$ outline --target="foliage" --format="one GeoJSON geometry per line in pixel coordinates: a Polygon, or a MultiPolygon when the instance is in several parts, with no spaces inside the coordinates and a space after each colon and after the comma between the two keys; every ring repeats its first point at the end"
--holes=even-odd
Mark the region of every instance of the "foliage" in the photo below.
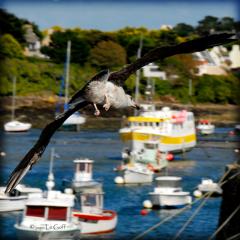
{"type": "Polygon", "coordinates": [[[0,56],[3,58],[7,57],[14,58],[21,58],[23,57],[23,53],[21,45],[18,42],[12,35],[8,34],[4,34],[0,39],[0,56]]]}
{"type": "MultiPolygon", "coordinates": [[[[175,44],[189,40],[218,31],[227,31],[231,32],[240,29],[240,22],[235,21],[229,17],[224,17],[220,19],[212,16],[207,16],[201,20],[196,27],[183,23],[179,23],[171,29],[161,29],[149,30],[143,27],[138,28],[128,27],[112,32],[104,32],[97,30],[85,30],[80,28],[72,29],[64,29],[58,26],[52,27],[54,32],[51,36],[50,46],[42,47],[41,51],[50,57],[50,59],[40,59],[32,57],[23,57],[23,47],[25,43],[23,25],[30,22],[26,20],[18,18],[2,9],[0,9],[0,57],[5,57],[1,63],[1,72],[0,79],[1,85],[0,92],[0,96],[11,95],[12,91],[12,77],[17,76],[17,95],[34,94],[47,91],[59,95],[61,82],[64,72],[64,64],[66,60],[66,50],[68,40],[71,40],[70,90],[70,95],[77,91],[101,68],[109,68],[113,71],[118,69],[127,64],[136,60],[140,39],[143,39],[142,56],[152,49],[157,47],[175,44]]],[[[240,102],[238,90],[240,86],[240,81],[239,72],[225,76],[210,76],[206,75],[198,77],[192,73],[197,64],[190,54],[183,54],[167,58],[163,61],[156,62],[162,70],[166,71],[168,78],[166,81],[155,79],[155,88],[156,98],[166,96],[170,99],[175,99],[184,103],[191,101],[198,102],[224,103],[239,104],[240,102]],[[190,100],[188,89],[189,79],[192,79],[193,86],[193,95],[190,100]]],[[[127,80],[124,86],[128,93],[134,95],[136,75],[131,75],[127,80]]],[[[37,25],[31,23],[34,31],[41,40],[42,35],[47,36],[47,32],[40,32],[37,25]]],[[[147,81],[143,77],[140,81],[140,94],[144,94],[147,81]]],[[[225,46],[230,47],[231,43],[225,46]]]]}
{"type": "Polygon", "coordinates": [[[21,19],[17,17],[13,14],[9,13],[4,9],[0,8],[0,35],[7,34],[5,33],[10,34],[22,45],[24,45],[26,42],[24,35],[25,32],[23,26],[26,24],[30,24],[33,26],[33,30],[40,39],[42,39],[42,34],[37,25],[33,23],[32,23],[25,19],[21,19]]]}
{"type": "Polygon", "coordinates": [[[195,30],[193,26],[183,23],[180,23],[176,25],[173,29],[175,31],[177,35],[181,37],[185,37],[189,36],[195,32],[195,30]]]}
{"type": "Polygon", "coordinates": [[[87,58],[89,54],[90,47],[86,41],[86,40],[79,38],[77,33],[71,30],[66,30],[68,31],[62,32],[58,31],[53,33],[51,37],[51,41],[50,46],[46,46],[41,48],[41,52],[47,55],[54,61],[58,63],[64,63],[66,59],[66,55],[67,43],[70,39],[71,43],[71,62],[76,63],[78,63],[82,65],[85,63],[87,58]]]}
{"type": "Polygon", "coordinates": [[[126,53],[124,48],[120,45],[112,41],[100,41],[91,51],[89,60],[92,65],[101,68],[108,68],[113,69],[117,67],[122,66],[126,64],[126,53]]]}
{"type": "Polygon", "coordinates": [[[238,103],[238,99],[236,93],[236,88],[237,84],[239,87],[239,80],[233,76],[221,76],[205,75],[198,78],[195,86],[196,92],[195,91],[196,98],[199,102],[203,102],[222,103],[231,103],[236,104],[238,103]]]}

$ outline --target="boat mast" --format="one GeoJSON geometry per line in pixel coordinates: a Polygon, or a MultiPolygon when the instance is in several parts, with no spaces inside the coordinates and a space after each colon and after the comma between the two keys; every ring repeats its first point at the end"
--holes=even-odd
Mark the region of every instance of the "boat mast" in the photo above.
{"type": "MultiPolygon", "coordinates": [[[[139,88],[140,74],[140,70],[139,68],[136,72],[136,76],[135,89],[135,102],[138,102],[139,94],[139,88]]],[[[137,53],[137,58],[138,60],[141,56],[143,41],[143,35],[141,34],[139,43],[139,47],[137,53]]],[[[135,116],[136,114],[136,109],[135,111],[135,116]]]]}
{"type": "Polygon", "coordinates": [[[66,63],[65,81],[65,99],[64,110],[67,110],[68,97],[69,93],[69,73],[70,63],[71,47],[71,42],[72,41],[68,40],[67,45],[66,63]]]}
{"type": "Polygon", "coordinates": [[[55,148],[51,148],[50,162],[49,166],[49,170],[48,179],[46,183],[46,188],[47,186],[48,191],[51,191],[55,185],[54,179],[53,168],[53,164],[55,153],[55,148]]]}
{"type": "Polygon", "coordinates": [[[14,121],[15,117],[15,105],[16,91],[16,76],[13,76],[13,80],[12,78],[13,82],[12,97],[12,106],[11,117],[11,121],[14,121]]]}

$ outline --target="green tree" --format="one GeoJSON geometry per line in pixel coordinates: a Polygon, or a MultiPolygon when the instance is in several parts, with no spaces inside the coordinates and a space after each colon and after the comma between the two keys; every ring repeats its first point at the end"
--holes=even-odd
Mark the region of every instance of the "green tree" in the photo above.
{"type": "Polygon", "coordinates": [[[83,65],[86,61],[89,55],[90,47],[86,40],[79,37],[77,32],[76,32],[72,30],[68,30],[64,32],[54,32],[51,36],[51,42],[49,46],[45,46],[41,48],[41,52],[47,55],[54,61],[58,63],[60,63],[65,62],[66,56],[66,52],[67,44],[68,40],[71,40],[71,62],[76,63],[83,65]]]}
{"type": "Polygon", "coordinates": [[[196,29],[199,34],[199,35],[204,36],[209,34],[213,31],[215,31],[218,27],[219,24],[218,19],[217,17],[209,16],[205,16],[205,18],[204,19],[199,21],[197,26],[196,29]]]}
{"type": "Polygon", "coordinates": [[[182,37],[186,37],[194,33],[195,30],[193,26],[183,23],[180,23],[176,25],[173,29],[177,34],[178,35],[182,37]]]}
{"type": "Polygon", "coordinates": [[[92,65],[95,66],[102,68],[110,68],[112,69],[116,67],[122,66],[127,63],[126,62],[126,52],[124,48],[120,45],[112,41],[102,41],[97,44],[97,46],[92,49],[90,53],[90,57],[89,60],[92,65]]]}
{"type": "Polygon", "coordinates": [[[7,57],[12,58],[22,58],[23,56],[21,45],[18,42],[12,35],[8,34],[4,34],[0,39],[0,56],[3,58],[7,57]]]}

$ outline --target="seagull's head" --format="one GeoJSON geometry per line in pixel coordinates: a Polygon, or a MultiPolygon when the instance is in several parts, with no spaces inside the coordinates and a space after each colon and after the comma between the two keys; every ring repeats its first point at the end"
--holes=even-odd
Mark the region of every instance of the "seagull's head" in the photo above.
{"type": "Polygon", "coordinates": [[[140,108],[140,106],[133,100],[131,96],[127,94],[126,96],[127,98],[127,106],[130,107],[136,108],[138,111],[140,108]]]}

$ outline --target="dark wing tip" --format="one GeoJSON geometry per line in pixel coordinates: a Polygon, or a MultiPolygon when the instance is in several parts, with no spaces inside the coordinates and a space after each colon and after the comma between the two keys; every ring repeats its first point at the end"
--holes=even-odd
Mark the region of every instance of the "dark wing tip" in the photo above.
{"type": "Polygon", "coordinates": [[[31,164],[26,165],[28,166],[22,167],[20,166],[21,162],[15,169],[11,175],[7,183],[6,190],[5,188],[5,193],[10,193],[17,185],[25,175],[27,173],[31,166],[31,164]]]}

